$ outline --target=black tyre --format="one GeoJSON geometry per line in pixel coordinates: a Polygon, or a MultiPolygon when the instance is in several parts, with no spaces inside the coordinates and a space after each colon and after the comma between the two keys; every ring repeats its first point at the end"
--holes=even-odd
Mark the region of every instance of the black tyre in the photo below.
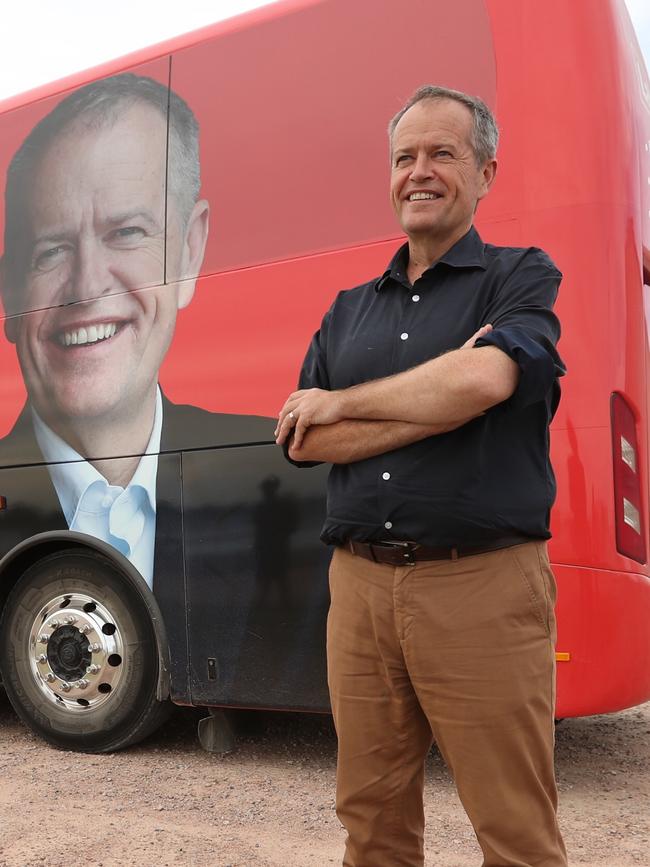
{"type": "Polygon", "coordinates": [[[108,752],[134,744],[156,729],[169,713],[170,703],[157,701],[156,692],[159,665],[155,634],[148,611],[142,597],[110,560],[94,552],[74,548],[52,554],[35,563],[21,577],[8,598],[0,624],[0,667],[6,691],[16,712],[31,729],[57,747],[86,752],[108,752]]]}

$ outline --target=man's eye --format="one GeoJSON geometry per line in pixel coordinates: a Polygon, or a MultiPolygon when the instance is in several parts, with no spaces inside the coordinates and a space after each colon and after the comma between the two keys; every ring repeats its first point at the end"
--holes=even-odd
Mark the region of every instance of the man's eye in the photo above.
{"type": "Polygon", "coordinates": [[[41,251],[36,254],[34,258],[33,265],[34,269],[40,271],[50,271],[62,263],[66,254],[69,250],[69,246],[61,244],[41,251]]]}
{"type": "Polygon", "coordinates": [[[407,154],[403,154],[403,155],[398,156],[395,161],[395,165],[398,166],[403,164],[407,162],[411,159],[411,156],[407,154]]]}
{"type": "Polygon", "coordinates": [[[126,244],[138,241],[145,237],[146,233],[144,229],[138,226],[126,226],[114,230],[108,235],[109,240],[118,243],[126,244]]]}
{"type": "Polygon", "coordinates": [[[450,157],[453,155],[447,150],[441,149],[435,152],[435,157],[441,157],[445,158],[450,157]]]}

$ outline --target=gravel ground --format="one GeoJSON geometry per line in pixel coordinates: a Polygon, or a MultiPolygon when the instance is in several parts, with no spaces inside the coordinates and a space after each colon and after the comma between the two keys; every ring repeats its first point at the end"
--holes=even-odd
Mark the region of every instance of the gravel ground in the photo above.
{"type": "MultiPolygon", "coordinates": [[[[26,731],[14,715],[4,694],[0,691],[0,867],[144,867],[180,865],[191,867],[325,867],[340,864],[344,833],[336,817],[333,803],[336,745],[331,719],[312,715],[239,713],[236,718],[239,734],[237,751],[222,758],[202,751],[196,737],[197,711],[178,709],[166,726],[145,743],[117,755],[91,756],[53,750],[26,731]]],[[[650,703],[615,715],[564,721],[557,729],[557,769],[561,795],[561,820],[572,864],[587,867],[650,867],[650,703]]],[[[480,852],[439,754],[433,750],[428,761],[425,798],[427,817],[427,867],[479,867],[480,852]]]]}

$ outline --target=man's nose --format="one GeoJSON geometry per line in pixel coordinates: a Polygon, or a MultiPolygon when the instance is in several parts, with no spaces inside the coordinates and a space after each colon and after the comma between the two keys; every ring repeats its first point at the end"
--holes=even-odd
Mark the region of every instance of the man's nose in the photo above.
{"type": "Polygon", "coordinates": [[[108,253],[98,239],[83,239],[78,246],[70,282],[69,301],[85,301],[95,299],[110,292],[113,280],[109,264],[108,253]]]}
{"type": "Polygon", "coordinates": [[[412,165],[411,172],[411,180],[418,181],[424,180],[432,176],[432,161],[426,153],[419,153],[412,165]]]}

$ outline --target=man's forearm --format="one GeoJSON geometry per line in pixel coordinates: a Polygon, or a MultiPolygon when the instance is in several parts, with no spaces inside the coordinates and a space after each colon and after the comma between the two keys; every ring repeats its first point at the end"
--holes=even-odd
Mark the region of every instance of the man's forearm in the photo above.
{"type": "Polygon", "coordinates": [[[373,381],[337,392],[341,403],[341,415],[351,419],[389,419],[421,424],[452,424],[459,420],[479,415],[492,406],[508,398],[516,389],[519,373],[516,363],[497,347],[483,347],[476,349],[458,349],[395,376],[373,381]]]}
{"type": "MultiPolygon", "coordinates": [[[[283,445],[291,433],[295,448],[301,449],[308,429],[317,426],[330,426],[347,420],[392,421],[432,427],[431,433],[422,432],[420,438],[453,429],[482,414],[489,408],[505,400],[513,394],[519,379],[519,368],[511,358],[495,346],[474,348],[476,341],[492,330],[492,324],[486,323],[460,348],[393,376],[338,390],[325,390],[317,387],[298,390],[290,394],[280,411],[275,432],[277,444],[283,445]]],[[[382,449],[387,451],[414,440],[382,449]]],[[[361,444],[349,443],[350,447],[361,447],[361,444]]],[[[312,459],[330,461],[330,457],[312,459]]]]}
{"type": "Polygon", "coordinates": [[[425,425],[399,421],[373,420],[344,420],[330,425],[317,425],[309,428],[303,440],[301,447],[296,449],[292,442],[289,447],[289,456],[296,461],[318,461],[339,464],[351,463],[391,451],[432,436],[447,432],[460,426],[471,419],[466,419],[445,425],[425,425]]]}

